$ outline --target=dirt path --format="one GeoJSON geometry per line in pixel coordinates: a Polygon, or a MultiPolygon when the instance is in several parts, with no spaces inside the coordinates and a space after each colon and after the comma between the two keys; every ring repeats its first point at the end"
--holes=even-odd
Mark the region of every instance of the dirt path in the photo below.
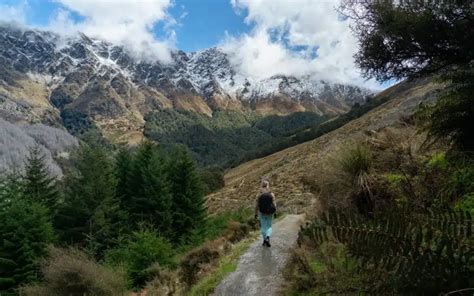
{"type": "Polygon", "coordinates": [[[273,227],[273,234],[271,240],[272,248],[262,247],[262,243],[260,238],[252,244],[246,252],[241,257],[236,270],[225,278],[216,289],[214,296],[220,295],[224,296],[251,295],[267,296],[276,295],[280,285],[283,281],[282,271],[286,264],[289,258],[290,252],[296,243],[299,227],[302,220],[302,215],[288,215],[282,220],[276,223],[273,227]]]}

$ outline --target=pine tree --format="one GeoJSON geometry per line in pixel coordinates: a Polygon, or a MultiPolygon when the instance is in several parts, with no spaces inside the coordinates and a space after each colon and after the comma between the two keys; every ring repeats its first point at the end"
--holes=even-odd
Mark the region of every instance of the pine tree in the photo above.
{"type": "Polygon", "coordinates": [[[117,181],[116,195],[119,200],[125,199],[133,192],[130,187],[132,176],[133,176],[132,171],[133,160],[130,151],[125,149],[121,149],[117,154],[115,160],[115,173],[117,181]]]}
{"type": "Polygon", "coordinates": [[[121,199],[122,207],[130,213],[130,221],[132,224],[137,222],[137,214],[141,213],[137,208],[138,199],[144,196],[143,187],[144,180],[143,179],[143,170],[149,163],[153,153],[153,145],[149,142],[143,142],[138,148],[131,159],[129,159],[123,155],[119,155],[118,161],[125,162],[123,163],[117,163],[117,173],[119,180],[117,193],[121,195],[121,199]],[[127,169],[129,169],[129,173],[126,172],[127,169]],[[131,163],[124,163],[129,161],[131,163]]]}
{"type": "Polygon", "coordinates": [[[59,192],[57,188],[55,179],[49,174],[45,161],[45,157],[41,152],[41,151],[38,145],[30,149],[30,153],[27,159],[26,164],[24,178],[24,194],[26,198],[43,204],[52,211],[55,211],[59,198],[59,192]]]}
{"type": "Polygon", "coordinates": [[[120,149],[115,158],[115,165],[114,169],[117,182],[115,193],[115,205],[117,206],[120,213],[120,218],[122,222],[122,227],[124,232],[131,232],[134,228],[133,223],[129,223],[129,215],[127,207],[127,200],[133,193],[131,186],[130,187],[132,176],[132,168],[133,162],[132,155],[130,151],[125,149],[120,149]]]}
{"type": "MultiPolygon", "coordinates": [[[[20,173],[16,172],[12,172],[0,178],[0,202],[4,202],[8,201],[11,196],[23,196],[24,190],[24,182],[21,181],[22,177],[20,173]]],[[[0,206],[1,208],[1,203],[0,206]]]]}
{"type": "Polygon", "coordinates": [[[39,260],[47,253],[47,246],[55,241],[54,231],[48,209],[42,204],[25,198],[22,191],[10,188],[10,186],[16,187],[16,185],[5,182],[0,188],[0,220],[2,224],[0,228],[0,295],[2,291],[13,292],[18,286],[38,279],[37,273],[39,260]]]}
{"type": "MultiPolygon", "coordinates": [[[[148,141],[141,144],[138,148],[134,155],[131,167],[131,172],[129,182],[129,198],[135,196],[139,196],[143,195],[143,188],[144,178],[143,169],[148,166],[156,148],[154,144],[148,141]]],[[[128,201],[132,203],[134,201],[128,201]]]]}
{"type": "Polygon", "coordinates": [[[109,196],[101,202],[94,212],[91,218],[90,229],[86,239],[86,248],[91,256],[101,259],[107,249],[115,247],[118,244],[117,239],[123,234],[127,232],[127,215],[120,207],[120,201],[114,196],[109,196]]]}
{"type": "Polygon", "coordinates": [[[169,164],[169,176],[171,184],[171,191],[173,195],[173,204],[172,208],[173,216],[173,228],[176,232],[174,242],[182,240],[186,241],[189,235],[196,229],[200,228],[203,224],[205,217],[205,201],[201,181],[195,163],[188,152],[185,148],[179,147],[172,155],[169,164]]]}
{"type": "Polygon", "coordinates": [[[149,142],[144,142],[138,149],[133,159],[133,163],[131,167],[131,172],[128,185],[128,192],[122,201],[122,206],[129,213],[130,223],[136,226],[142,222],[150,223],[159,231],[164,234],[169,234],[171,230],[171,196],[169,190],[169,185],[164,168],[163,160],[158,152],[158,148],[153,144],[149,142]]]}
{"type": "Polygon", "coordinates": [[[165,170],[163,161],[159,155],[155,153],[147,166],[143,168],[143,198],[140,204],[142,208],[141,213],[144,214],[145,221],[147,220],[151,221],[154,227],[163,235],[167,235],[172,234],[172,215],[171,211],[172,205],[172,196],[170,193],[170,189],[165,170]]]}
{"type": "Polygon", "coordinates": [[[101,245],[96,248],[100,250],[121,233],[120,219],[121,215],[118,208],[115,193],[116,181],[112,163],[105,151],[100,148],[92,148],[85,146],[78,152],[76,163],[76,171],[71,173],[66,176],[65,181],[67,187],[64,204],[61,208],[57,223],[63,238],[69,243],[78,243],[83,245],[88,242],[93,238],[95,244],[101,245]]]}

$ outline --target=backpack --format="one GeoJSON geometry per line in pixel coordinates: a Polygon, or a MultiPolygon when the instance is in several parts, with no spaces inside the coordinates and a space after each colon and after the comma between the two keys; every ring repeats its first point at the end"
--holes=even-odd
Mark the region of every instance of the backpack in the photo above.
{"type": "Polygon", "coordinates": [[[269,192],[264,192],[266,193],[262,193],[258,199],[258,207],[259,211],[263,214],[270,215],[274,214],[276,212],[276,208],[273,202],[273,197],[271,193],[269,192]]]}

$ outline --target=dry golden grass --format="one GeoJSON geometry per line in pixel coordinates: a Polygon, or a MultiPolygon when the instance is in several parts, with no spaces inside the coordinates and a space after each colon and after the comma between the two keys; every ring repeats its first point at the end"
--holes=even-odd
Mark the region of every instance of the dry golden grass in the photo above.
{"type": "Polygon", "coordinates": [[[420,102],[434,101],[437,92],[442,86],[426,80],[413,83],[403,83],[390,88],[380,93],[378,97],[388,96],[392,99],[361,117],[332,132],[313,140],[287,149],[266,157],[250,161],[228,171],[225,176],[226,187],[208,197],[207,205],[211,213],[244,207],[253,207],[258,190],[261,178],[266,177],[270,180],[271,190],[275,193],[278,206],[284,211],[292,213],[309,212],[319,203],[318,199],[324,193],[326,198],[340,198],[340,191],[344,191],[344,185],[340,182],[331,170],[334,154],[343,147],[352,142],[367,142],[379,140],[388,130],[402,138],[411,137],[420,139],[424,136],[413,133],[414,127],[406,122],[408,117],[412,116],[420,102]],[[317,190],[324,183],[326,191],[317,190]],[[333,182],[332,186],[328,186],[325,182],[333,182]]]}
{"type": "Polygon", "coordinates": [[[94,295],[113,296],[128,295],[127,288],[127,284],[124,271],[119,269],[115,270],[101,265],[92,259],[83,252],[77,249],[70,248],[66,249],[51,247],[48,259],[43,262],[41,269],[44,278],[42,284],[34,284],[27,286],[21,288],[21,295],[33,296],[68,295],[94,295]]]}
{"type": "Polygon", "coordinates": [[[29,112],[28,117],[32,120],[37,121],[41,121],[47,118],[59,118],[59,113],[50,102],[49,99],[50,91],[44,81],[31,79],[18,79],[15,86],[10,86],[0,85],[0,96],[4,96],[13,100],[21,105],[28,106],[29,112]]]}
{"type": "Polygon", "coordinates": [[[49,90],[44,82],[26,79],[17,81],[20,87],[10,90],[9,95],[12,95],[22,101],[36,108],[53,108],[49,100],[49,90]]]}
{"type": "Polygon", "coordinates": [[[255,110],[258,114],[263,115],[270,115],[274,114],[281,115],[286,115],[290,114],[294,112],[301,112],[306,111],[305,107],[299,103],[284,97],[280,97],[276,96],[269,100],[265,100],[257,102],[255,106],[255,110]]]}
{"type": "Polygon", "coordinates": [[[176,95],[173,100],[174,106],[177,109],[183,110],[192,111],[212,117],[212,111],[202,97],[195,95],[184,95],[180,96],[176,95]]]}

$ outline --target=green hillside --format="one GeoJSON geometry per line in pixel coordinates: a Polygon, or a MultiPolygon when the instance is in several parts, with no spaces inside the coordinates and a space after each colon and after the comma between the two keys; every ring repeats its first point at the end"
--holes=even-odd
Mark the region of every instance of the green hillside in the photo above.
{"type": "Polygon", "coordinates": [[[247,154],[251,151],[259,151],[269,146],[276,146],[297,131],[317,126],[329,118],[312,112],[300,112],[285,116],[279,116],[275,115],[264,117],[251,113],[245,113],[233,111],[215,111],[211,117],[194,112],[173,110],[164,110],[147,114],[144,135],[150,139],[165,144],[173,144],[177,143],[186,145],[192,152],[199,164],[206,166],[224,166],[230,163],[235,163],[242,160],[242,156],[247,154]]]}

